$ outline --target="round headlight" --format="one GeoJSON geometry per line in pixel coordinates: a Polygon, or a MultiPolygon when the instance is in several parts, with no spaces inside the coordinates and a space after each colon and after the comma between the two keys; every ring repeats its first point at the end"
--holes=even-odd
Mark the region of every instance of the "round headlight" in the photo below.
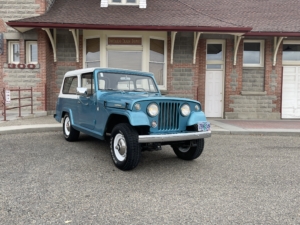
{"type": "Polygon", "coordinates": [[[183,116],[187,116],[190,115],[190,111],[191,113],[190,108],[188,104],[183,104],[185,105],[182,105],[181,109],[181,113],[183,116]]]}
{"type": "Polygon", "coordinates": [[[148,114],[152,117],[156,116],[159,112],[159,110],[157,104],[154,103],[150,103],[152,104],[148,105],[147,110],[148,114]]]}
{"type": "Polygon", "coordinates": [[[141,107],[139,103],[136,103],[134,106],[134,107],[138,112],[141,108],[141,107]]]}
{"type": "Polygon", "coordinates": [[[199,105],[195,105],[195,110],[198,111],[200,110],[200,106],[199,105]]]}

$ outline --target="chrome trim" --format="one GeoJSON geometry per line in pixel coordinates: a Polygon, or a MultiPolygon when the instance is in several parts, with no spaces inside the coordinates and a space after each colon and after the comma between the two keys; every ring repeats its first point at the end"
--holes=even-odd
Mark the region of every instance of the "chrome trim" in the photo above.
{"type": "Polygon", "coordinates": [[[204,132],[192,132],[186,133],[168,134],[164,134],[156,135],[158,134],[150,135],[139,135],[139,143],[147,143],[164,142],[183,141],[199,139],[211,137],[211,131],[208,131],[204,132]]]}

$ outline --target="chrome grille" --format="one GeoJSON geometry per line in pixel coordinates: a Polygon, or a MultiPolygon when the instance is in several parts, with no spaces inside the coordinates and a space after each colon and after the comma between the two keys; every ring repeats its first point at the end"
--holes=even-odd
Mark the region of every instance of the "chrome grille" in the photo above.
{"type": "Polygon", "coordinates": [[[166,131],[173,130],[178,130],[179,128],[179,103],[165,103],[161,102],[163,103],[159,103],[160,113],[159,112],[158,126],[158,130],[166,131]]]}

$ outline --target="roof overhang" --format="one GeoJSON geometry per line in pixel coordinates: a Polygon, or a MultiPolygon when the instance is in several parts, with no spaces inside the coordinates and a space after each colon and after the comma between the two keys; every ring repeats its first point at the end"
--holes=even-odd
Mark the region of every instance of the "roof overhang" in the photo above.
{"type": "Polygon", "coordinates": [[[300,32],[247,32],[249,33],[245,33],[244,36],[265,36],[280,37],[284,36],[285,37],[300,37],[300,32]]]}
{"type": "Polygon", "coordinates": [[[21,32],[23,32],[29,29],[38,28],[54,28],[77,29],[86,29],[109,30],[126,30],[161,31],[193,31],[206,32],[239,33],[246,33],[251,31],[253,29],[250,27],[223,27],[189,26],[161,26],[141,25],[137,26],[127,25],[110,25],[88,24],[70,24],[62,23],[64,24],[58,23],[48,23],[18,22],[10,21],[6,24],[21,32]]]}

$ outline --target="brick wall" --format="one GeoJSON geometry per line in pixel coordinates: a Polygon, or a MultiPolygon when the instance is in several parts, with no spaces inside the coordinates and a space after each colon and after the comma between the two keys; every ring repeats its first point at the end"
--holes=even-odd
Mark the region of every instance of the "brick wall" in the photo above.
{"type": "MultiPolygon", "coordinates": [[[[45,85],[47,81],[47,77],[48,71],[46,66],[50,64],[45,64],[46,54],[50,51],[45,51],[45,45],[49,46],[48,39],[44,31],[33,29],[24,33],[20,33],[14,29],[6,25],[7,21],[20,19],[35,16],[42,14],[50,7],[54,0],[11,0],[9,1],[1,1],[0,14],[0,32],[4,33],[4,53],[0,57],[0,89],[6,88],[13,89],[20,87],[21,88],[28,88],[33,87],[34,105],[34,110],[45,110],[45,104],[46,100],[45,91],[45,85]],[[35,69],[9,69],[8,66],[7,45],[9,40],[18,41],[20,45],[20,64],[26,63],[25,48],[25,44],[26,40],[38,40],[38,55],[39,63],[35,69]]],[[[29,103],[30,100],[26,99],[22,100],[22,105],[29,103]]],[[[17,105],[17,101],[11,101],[10,107],[17,105]]],[[[16,96],[18,92],[11,92],[12,97],[16,96]]],[[[30,110],[30,106],[25,108],[21,110],[30,110]]],[[[53,56],[52,61],[53,63],[53,56]]]]}
{"type": "MultiPolygon", "coordinates": [[[[167,84],[167,90],[166,95],[171,96],[188,98],[193,99],[198,99],[198,92],[199,70],[199,63],[193,64],[193,46],[194,36],[193,32],[178,32],[176,36],[174,49],[173,60],[173,64],[170,63],[171,53],[171,40],[169,35],[168,40],[168,47],[167,84]]],[[[197,63],[200,57],[197,56],[197,63]]]]}
{"type": "Polygon", "coordinates": [[[239,47],[236,66],[232,66],[233,54],[233,40],[227,40],[227,48],[226,59],[229,63],[226,63],[225,90],[225,118],[232,119],[280,119],[281,91],[281,79],[279,75],[282,67],[282,57],[281,59],[282,49],[278,53],[277,65],[274,67],[272,66],[273,58],[273,43],[272,39],[265,39],[265,63],[263,68],[243,68],[243,43],[241,42],[239,47]]]}
{"type": "Polygon", "coordinates": [[[83,66],[82,60],[83,58],[82,53],[83,55],[82,35],[79,36],[79,50],[80,48],[79,57],[79,62],[76,62],[76,53],[74,41],[72,34],[68,29],[57,29],[57,61],[55,64],[53,61],[53,54],[49,58],[49,68],[51,75],[49,75],[49,79],[47,87],[52,91],[48,93],[47,112],[54,112],[56,105],[57,98],[61,87],[64,74],[68,71],[77,69],[81,69],[83,66]]]}
{"type": "MultiPolygon", "coordinates": [[[[15,20],[30,17],[37,16],[45,12],[45,1],[43,0],[21,0],[23,1],[17,0],[11,0],[9,1],[1,1],[0,14],[1,18],[0,19],[1,20],[5,22],[12,20],[15,20]]],[[[8,33],[16,33],[17,31],[10,27],[5,24],[5,27],[8,33]]],[[[1,28],[1,23],[3,24],[0,20],[0,26],[1,28]]]]}
{"type": "Polygon", "coordinates": [[[57,29],[57,34],[56,38],[57,42],[57,61],[59,61],[72,62],[76,60],[76,53],[74,41],[72,33],[67,29],[57,29]]]}
{"type": "Polygon", "coordinates": [[[265,72],[264,68],[243,68],[242,88],[243,91],[262,92],[264,91],[265,72]]]}

